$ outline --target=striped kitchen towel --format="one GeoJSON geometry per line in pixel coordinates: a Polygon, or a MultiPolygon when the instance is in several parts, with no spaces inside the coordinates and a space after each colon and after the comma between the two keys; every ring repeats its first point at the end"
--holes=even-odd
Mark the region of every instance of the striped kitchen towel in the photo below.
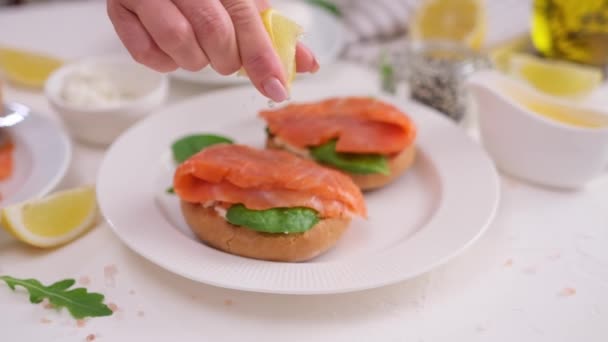
{"type": "MultiPolygon", "coordinates": [[[[423,0],[326,0],[332,3],[338,8],[347,31],[347,44],[342,57],[348,60],[377,65],[380,51],[392,52],[402,50],[407,39],[407,27],[411,17],[423,0]]],[[[528,31],[532,4],[532,0],[485,0],[488,27],[485,46],[493,46],[528,31]]]]}

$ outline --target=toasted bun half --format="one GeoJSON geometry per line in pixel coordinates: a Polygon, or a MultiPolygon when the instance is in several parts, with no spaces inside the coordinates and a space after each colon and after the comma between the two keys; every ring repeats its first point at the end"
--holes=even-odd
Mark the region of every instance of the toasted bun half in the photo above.
{"type": "MultiPolygon", "coordinates": [[[[363,191],[377,189],[389,184],[398,178],[412,166],[415,160],[416,154],[416,148],[414,144],[399,153],[390,157],[388,162],[390,171],[389,175],[379,174],[355,174],[340,170],[341,171],[349,175],[357,186],[363,191]]],[[[266,143],[266,148],[282,149],[282,147],[276,144],[271,138],[267,138],[266,143]]]]}
{"type": "Polygon", "coordinates": [[[295,262],[309,260],[325,252],[334,246],[343,233],[348,227],[351,220],[334,218],[321,220],[312,228],[304,233],[292,234],[275,234],[258,232],[247,228],[233,225],[217,214],[214,208],[206,208],[199,204],[181,201],[181,209],[187,223],[200,240],[217,249],[233,254],[245,257],[273,261],[295,262]]]}

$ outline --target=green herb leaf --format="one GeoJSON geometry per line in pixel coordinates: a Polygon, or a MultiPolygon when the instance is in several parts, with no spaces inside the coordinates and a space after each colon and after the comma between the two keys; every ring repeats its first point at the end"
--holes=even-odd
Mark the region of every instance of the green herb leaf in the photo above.
{"type": "Polygon", "coordinates": [[[172,148],[173,156],[176,162],[181,163],[205,148],[216,144],[223,143],[231,144],[234,142],[230,139],[222,136],[209,134],[202,135],[192,135],[184,137],[173,143],[172,148]]]}
{"type": "Polygon", "coordinates": [[[171,194],[175,194],[175,192],[174,187],[169,187],[166,189],[166,193],[171,194]]]}
{"type": "Polygon", "coordinates": [[[325,0],[308,0],[309,3],[319,6],[327,10],[331,13],[336,16],[342,16],[341,12],[336,5],[332,3],[325,0]]]}
{"type": "Polygon", "coordinates": [[[390,174],[387,158],[385,156],[377,154],[365,154],[343,153],[336,152],[336,140],[332,140],[322,145],[310,148],[311,156],[317,161],[323,164],[329,165],[348,172],[356,174],[369,174],[378,173],[386,175],[390,174]]]}
{"type": "Polygon", "coordinates": [[[230,207],[226,214],[227,221],[238,226],[243,226],[256,231],[271,233],[302,233],[312,228],[320,220],[317,213],[314,209],[300,207],[292,208],[276,208],[265,210],[252,210],[247,208],[241,204],[237,204],[230,207]]]}
{"type": "Polygon", "coordinates": [[[380,66],[381,86],[383,90],[389,93],[394,94],[396,93],[396,77],[394,68],[387,54],[383,53],[381,60],[380,66]]]}
{"type": "Polygon", "coordinates": [[[58,308],[65,307],[75,319],[81,319],[87,317],[92,317],[109,316],[113,313],[111,309],[103,303],[104,295],[97,293],[90,293],[84,288],[76,288],[67,290],[75,284],[75,279],[67,279],[59,281],[49,286],[45,286],[35,279],[19,279],[8,276],[0,276],[0,280],[5,281],[8,286],[14,291],[17,285],[24,288],[30,293],[30,303],[41,303],[46,297],[53,306],[58,308]]]}

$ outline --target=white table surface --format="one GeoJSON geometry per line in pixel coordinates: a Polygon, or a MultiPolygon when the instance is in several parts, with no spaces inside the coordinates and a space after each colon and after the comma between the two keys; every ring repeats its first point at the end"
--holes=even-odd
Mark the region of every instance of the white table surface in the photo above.
{"type": "MultiPolygon", "coordinates": [[[[608,334],[608,177],[600,178],[583,191],[561,192],[534,187],[501,175],[503,191],[498,215],[486,234],[464,253],[429,273],[399,284],[363,292],[326,296],[293,296],[247,293],[212,287],[178,277],[148,262],[125,247],[104,222],[77,241],[59,249],[42,251],[27,247],[0,233],[0,274],[37,278],[46,283],[68,277],[90,281],[88,288],[105,294],[108,301],[117,305],[120,310],[112,317],[91,319],[79,324],[64,311],[60,312],[29,304],[26,294],[17,294],[0,284],[0,341],[83,341],[92,333],[98,341],[248,341],[552,341],[607,341],[608,334]]],[[[45,51],[63,51],[66,58],[115,50],[120,45],[110,38],[112,31],[98,2],[61,8],[51,19],[42,14],[48,10],[35,7],[14,12],[0,9],[0,44],[16,43],[45,51]],[[84,37],[67,22],[93,25],[99,36],[84,37]],[[84,7],[89,14],[86,19],[76,15],[84,7]],[[20,22],[30,29],[15,29],[14,22],[20,22]],[[58,29],[62,34],[50,33],[45,27],[58,29]]],[[[104,151],[75,143],[72,163],[60,189],[94,182],[104,151]]],[[[42,94],[8,87],[6,98],[25,103],[38,112],[55,118],[42,94]]],[[[354,82],[377,82],[374,73],[344,64],[335,71],[336,77],[349,77],[354,82]]],[[[169,103],[207,91],[204,87],[173,81],[169,103]]]]}

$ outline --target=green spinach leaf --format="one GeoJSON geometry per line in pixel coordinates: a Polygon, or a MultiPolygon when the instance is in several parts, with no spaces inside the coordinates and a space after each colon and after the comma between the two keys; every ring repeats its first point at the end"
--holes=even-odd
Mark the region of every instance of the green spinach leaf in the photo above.
{"type": "Polygon", "coordinates": [[[336,16],[341,16],[341,12],[338,7],[334,4],[326,0],[308,0],[309,3],[319,6],[323,8],[331,13],[336,16]]]}
{"type": "Polygon", "coordinates": [[[241,204],[232,205],[227,211],[226,216],[227,221],[238,226],[243,226],[256,231],[270,233],[302,233],[312,228],[320,220],[317,213],[314,209],[300,207],[292,208],[275,208],[264,210],[252,210],[247,208],[241,204]]]}
{"type": "Polygon", "coordinates": [[[176,162],[181,163],[205,148],[216,144],[223,143],[231,144],[234,142],[230,139],[222,136],[210,134],[201,134],[197,135],[190,135],[182,138],[173,143],[172,148],[173,156],[176,162]]]}
{"type": "Polygon", "coordinates": [[[309,149],[313,158],[320,163],[335,167],[342,170],[355,174],[371,174],[378,173],[388,175],[390,172],[387,159],[385,156],[377,154],[364,154],[344,153],[336,152],[336,140],[332,140],[322,145],[313,147],[309,149]]]}

